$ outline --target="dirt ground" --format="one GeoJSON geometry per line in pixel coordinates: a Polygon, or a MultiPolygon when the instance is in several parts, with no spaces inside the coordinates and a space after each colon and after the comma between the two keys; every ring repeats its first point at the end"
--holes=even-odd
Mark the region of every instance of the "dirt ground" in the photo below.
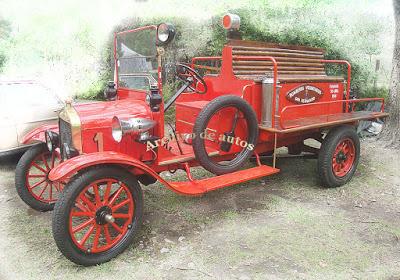
{"type": "MultiPolygon", "coordinates": [[[[0,279],[195,279],[400,279],[400,151],[383,148],[382,144],[373,140],[364,140],[362,144],[362,157],[357,173],[350,183],[338,189],[322,189],[316,179],[316,161],[301,159],[280,159],[277,166],[283,170],[280,174],[211,193],[199,198],[178,196],[158,184],[144,188],[145,200],[145,223],[136,241],[125,253],[108,263],[94,267],[86,268],[75,265],[64,258],[57,249],[51,234],[51,213],[39,213],[30,209],[19,199],[14,188],[14,170],[17,157],[3,159],[0,164],[0,268],[0,279]]],[[[203,171],[197,170],[197,176],[201,176],[203,171]]]]}

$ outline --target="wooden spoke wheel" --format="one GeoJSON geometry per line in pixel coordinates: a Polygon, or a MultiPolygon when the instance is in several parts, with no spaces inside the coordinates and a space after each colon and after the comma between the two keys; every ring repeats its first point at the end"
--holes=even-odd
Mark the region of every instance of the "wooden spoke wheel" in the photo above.
{"type": "Polygon", "coordinates": [[[354,128],[355,127],[345,125],[335,128],[330,131],[322,143],[318,160],[318,171],[320,180],[323,186],[330,187],[338,187],[348,182],[353,176],[356,170],[359,161],[360,151],[360,143],[359,138],[354,128]]]}
{"type": "Polygon", "coordinates": [[[108,261],[122,252],[131,242],[141,223],[143,203],[141,189],[135,177],[127,171],[113,167],[101,167],[87,170],[75,176],[67,186],[56,205],[53,218],[53,235],[60,251],[69,259],[78,264],[86,266],[94,265],[108,261]]]}
{"type": "Polygon", "coordinates": [[[56,182],[52,182],[48,179],[48,175],[51,170],[61,162],[61,157],[58,148],[52,152],[49,152],[45,144],[40,144],[32,147],[26,151],[17,164],[15,176],[15,183],[17,192],[23,201],[35,210],[42,211],[48,211],[53,209],[54,205],[63,189],[63,184],[56,182]]]}

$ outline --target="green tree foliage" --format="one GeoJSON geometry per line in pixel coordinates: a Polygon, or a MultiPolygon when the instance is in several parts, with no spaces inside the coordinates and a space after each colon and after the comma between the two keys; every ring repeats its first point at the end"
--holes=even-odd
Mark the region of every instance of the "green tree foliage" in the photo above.
{"type": "MultiPolygon", "coordinates": [[[[389,28],[378,15],[358,13],[354,18],[348,19],[341,16],[345,11],[342,4],[340,9],[334,5],[341,0],[303,0],[267,1],[259,0],[252,3],[252,8],[247,7],[229,11],[241,15],[241,31],[243,35],[243,39],[273,42],[285,44],[302,45],[324,48],[326,52],[326,59],[346,59],[352,64],[352,93],[358,96],[371,96],[388,94],[385,89],[376,90],[371,88],[376,77],[373,57],[381,54],[383,47],[381,37],[389,28]]],[[[220,23],[223,13],[216,15],[209,20],[197,21],[182,17],[129,18],[114,28],[113,32],[130,29],[148,24],[153,24],[167,21],[176,24],[177,34],[174,42],[167,48],[166,63],[174,63],[178,61],[189,61],[193,56],[220,55],[223,46],[226,42],[226,34],[220,23]]],[[[103,53],[101,77],[100,81],[95,87],[98,91],[91,89],[89,96],[101,97],[102,86],[106,81],[113,78],[112,36],[111,34],[103,53]]],[[[327,70],[330,75],[343,75],[347,70],[342,66],[329,66],[327,70]]]]}
{"type": "Polygon", "coordinates": [[[10,23],[6,20],[0,17],[0,73],[1,73],[7,59],[6,54],[8,52],[6,52],[10,35],[11,31],[11,27],[10,23]]]}

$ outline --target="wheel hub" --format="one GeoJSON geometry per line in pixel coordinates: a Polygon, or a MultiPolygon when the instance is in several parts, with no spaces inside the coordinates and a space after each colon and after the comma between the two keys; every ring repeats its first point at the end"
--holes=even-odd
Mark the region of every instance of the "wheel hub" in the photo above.
{"type": "Polygon", "coordinates": [[[112,215],[112,211],[110,207],[108,206],[103,206],[96,211],[96,216],[95,214],[96,219],[96,223],[99,225],[104,225],[107,223],[108,223],[114,222],[114,219],[112,215]]]}
{"type": "Polygon", "coordinates": [[[345,155],[343,151],[340,151],[337,156],[336,159],[337,162],[340,163],[341,163],[347,160],[347,156],[345,155]]]}

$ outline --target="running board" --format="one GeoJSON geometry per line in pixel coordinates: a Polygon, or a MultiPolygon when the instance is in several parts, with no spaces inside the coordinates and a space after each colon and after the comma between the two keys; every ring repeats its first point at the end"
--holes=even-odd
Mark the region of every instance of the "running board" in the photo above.
{"type": "Polygon", "coordinates": [[[255,179],[275,174],[281,170],[265,165],[261,165],[259,166],[226,174],[204,179],[198,180],[189,181],[181,182],[165,182],[172,188],[177,192],[182,194],[191,195],[199,195],[218,189],[242,183],[255,179]]]}

